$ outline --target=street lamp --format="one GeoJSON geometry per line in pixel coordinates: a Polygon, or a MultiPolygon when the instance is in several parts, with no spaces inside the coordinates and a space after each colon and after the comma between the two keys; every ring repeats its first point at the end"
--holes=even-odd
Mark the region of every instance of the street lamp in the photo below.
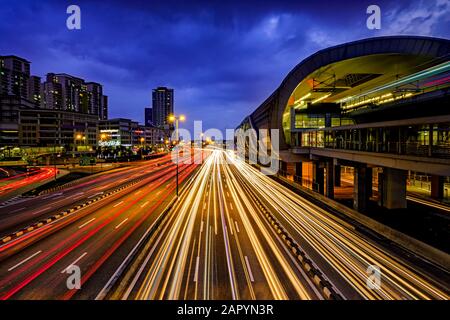
{"type": "Polygon", "coordinates": [[[176,116],[172,114],[172,115],[169,116],[169,121],[173,123],[174,122],[175,122],[176,138],[177,145],[174,147],[178,148],[176,150],[176,194],[178,198],[179,192],[179,185],[178,187],[179,177],[178,158],[178,152],[179,134],[178,130],[179,126],[179,121],[183,122],[184,120],[185,122],[185,117],[184,115],[176,116]]]}
{"type": "MultiPolygon", "coordinates": [[[[100,136],[100,139],[102,143],[100,146],[100,160],[103,158],[103,148],[104,142],[108,139],[108,135],[106,133],[102,133],[100,136]]],[[[102,163],[104,162],[100,161],[100,167],[100,168],[102,172],[102,163]]]]}
{"type": "Polygon", "coordinates": [[[83,136],[80,134],[76,134],[75,136],[73,148],[73,156],[75,159],[76,148],[77,150],[76,146],[77,148],[77,142],[78,140],[82,140],[83,136]]]}
{"type": "Polygon", "coordinates": [[[145,140],[145,138],[143,137],[140,138],[141,148],[141,161],[143,158],[143,144],[145,140]]]}

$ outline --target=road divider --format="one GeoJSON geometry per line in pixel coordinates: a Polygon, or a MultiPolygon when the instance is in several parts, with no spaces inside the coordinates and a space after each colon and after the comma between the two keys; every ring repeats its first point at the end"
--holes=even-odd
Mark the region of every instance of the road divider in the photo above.
{"type": "Polygon", "coordinates": [[[310,279],[321,292],[326,299],[331,300],[343,300],[343,297],[335,290],[333,286],[318,268],[314,265],[312,261],[296,241],[290,236],[288,232],[276,218],[247,186],[243,186],[247,190],[248,194],[263,214],[269,224],[292,254],[296,258],[303,270],[310,279]]]}

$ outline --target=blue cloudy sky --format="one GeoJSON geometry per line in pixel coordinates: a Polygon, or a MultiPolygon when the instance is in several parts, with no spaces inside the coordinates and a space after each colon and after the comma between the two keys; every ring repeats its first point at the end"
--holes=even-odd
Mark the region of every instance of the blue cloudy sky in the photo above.
{"type": "Polygon", "coordinates": [[[0,0],[0,55],[15,54],[32,61],[32,73],[43,77],[48,72],[64,72],[103,84],[105,93],[110,97],[110,117],[125,117],[143,121],[143,108],[151,104],[151,89],[161,85],[175,88],[175,108],[177,113],[185,113],[189,120],[185,125],[190,129],[194,120],[203,120],[203,128],[233,128],[273,92],[291,69],[303,59],[318,50],[341,43],[368,37],[399,34],[422,35],[450,38],[450,0],[431,0],[415,1],[407,0],[385,1],[378,0],[330,1],[283,0],[237,1],[142,1],[130,0],[88,1],[76,0],[66,1],[0,0]],[[367,30],[366,25],[366,8],[373,3],[381,6],[382,30],[367,30]],[[82,29],[74,31],[66,29],[66,7],[71,4],[80,5],[82,29]]]}

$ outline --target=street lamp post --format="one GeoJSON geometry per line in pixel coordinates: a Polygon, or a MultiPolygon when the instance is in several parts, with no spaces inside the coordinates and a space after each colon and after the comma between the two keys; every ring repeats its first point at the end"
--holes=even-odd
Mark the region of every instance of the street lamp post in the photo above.
{"type": "MultiPolygon", "coordinates": [[[[100,146],[100,160],[102,160],[103,154],[103,145],[104,143],[107,139],[107,135],[104,133],[102,133],[100,137],[101,142],[102,142],[100,146]]],[[[100,161],[100,171],[102,171],[102,161],[100,161]]]]}
{"type": "Polygon", "coordinates": [[[183,115],[178,116],[172,115],[169,116],[169,121],[173,123],[174,121],[175,125],[176,135],[175,134],[176,140],[176,147],[175,145],[176,151],[176,195],[178,198],[179,194],[179,175],[178,154],[179,134],[179,130],[178,132],[179,125],[179,121],[185,121],[185,116],[183,115]]]}
{"type": "Polygon", "coordinates": [[[145,140],[145,138],[143,137],[140,138],[141,146],[141,160],[143,160],[143,144],[145,140]]]}

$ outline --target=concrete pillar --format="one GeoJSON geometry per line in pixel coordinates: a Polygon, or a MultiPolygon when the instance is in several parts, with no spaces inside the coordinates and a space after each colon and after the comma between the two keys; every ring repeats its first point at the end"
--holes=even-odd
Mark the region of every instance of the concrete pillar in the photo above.
{"type": "Polygon", "coordinates": [[[398,209],[407,207],[406,193],[406,187],[407,171],[403,170],[396,169],[390,168],[383,168],[382,181],[379,181],[379,185],[382,184],[381,190],[380,197],[382,197],[382,204],[385,208],[392,209],[398,209]]]}
{"type": "Polygon", "coordinates": [[[341,185],[341,167],[340,165],[336,165],[334,169],[334,183],[336,187],[340,187],[341,185]]]}
{"type": "Polygon", "coordinates": [[[335,167],[333,161],[328,161],[326,164],[326,196],[331,199],[334,199],[334,185],[335,185],[334,181],[335,175],[334,171],[335,167]]]}
{"type": "Polygon", "coordinates": [[[324,195],[324,168],[320,166],[320,163],[316,162],[313,164],[314,168],[313,173],[314,175],[313,180],[314,182],[313,189],[323,195],[324,195]]]}
{"type": "Polygon", "coordinates": [[[431,198],[436,199],[443,199],[444,195],[444,186],[445,178],[442,176],[431,175],[431,198]]]}
{"type": "Polygon", "coordinates": [[[369,194],[367,189],[368,185],[367,180],[367,176],[368,168],[364,165],[359,166],[354,166],[354,178],[353,201],[353,208],[358,211],[363,212],[366,210],[369,198],[369,194]]]}

